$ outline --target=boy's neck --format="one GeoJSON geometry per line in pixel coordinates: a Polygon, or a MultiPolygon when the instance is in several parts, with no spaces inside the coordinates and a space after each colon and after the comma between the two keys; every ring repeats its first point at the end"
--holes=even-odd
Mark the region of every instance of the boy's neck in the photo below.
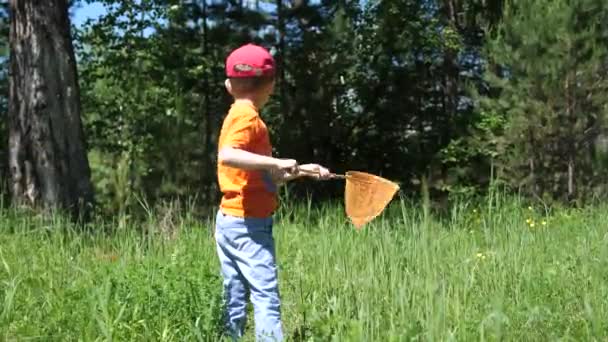
{"type": "Polygon", "coordinates": [[[234,98],[234,104],[243,104],[252,106],[258,110],[260,110],[261,109],[258,103],[256,103],[256,101],[250,98],[234,98]]]}

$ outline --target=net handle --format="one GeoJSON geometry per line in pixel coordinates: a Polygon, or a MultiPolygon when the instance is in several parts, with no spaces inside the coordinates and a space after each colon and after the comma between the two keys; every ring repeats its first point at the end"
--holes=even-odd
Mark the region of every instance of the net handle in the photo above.
{"type": "MultiPolygon", "coordinates": [[[[349,179],[353,177],[350,175],[342,174],[330,173],[328,180],[338,179],[343,180],[349,179]]],[[[306,170],[299,168],[298,167],[298,172],[309,175],[318,175],[319,173],[317,172],[306,170]]],[[[401,186],[401,182],[390,181],[392,182],[400,186],[401,186]]]]}
{"type": "MultiPolygon", "coordinates": [[[[330,173],[328,180],[329,179],[345,179],[350,178],[350,177],[344,174],[340,174],[330,173]]],[[[297,168],[298,172],[301,173],[309,175],[319,175],[319,173],[314,171],[306,170],[305,170],[301,168],[297,168]]]]}
{"type": "MultiPolygon", "coordinates": [[[[352,178],[352,176],[350,175],[342,174],[330,173],[329,178],[326,179],[328,180],[332,180],[337,179],[344,180],[352,178]]],[[[309,175],[319,175],[319,173],[317,172],[302,169],[298,167],[298,169],[297,167],[298,172],[309,175]]],[[[399,186],[403,185],[400,182],[391,181],[399,186]]],[[[401,191],[401,190],[402,189],[398,190],[401,191]]]]}

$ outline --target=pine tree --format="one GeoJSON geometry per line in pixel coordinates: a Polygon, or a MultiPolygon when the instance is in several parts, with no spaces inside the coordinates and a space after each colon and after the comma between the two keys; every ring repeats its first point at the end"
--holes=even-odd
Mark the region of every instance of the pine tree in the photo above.
{"type": "Polygon", "coordinates": [[[499,152],[503,178],[511,180],[511,184],[536,195],[565,199],[574,199],[589,194],[590,188],[604,171],[594,170],[594,142],[606,126],[606,107],[608,100],[605,96],[606,86],[606,64],[608,53],[603,40],[607,33],[608,3],[594,0],[571,1],[565,0],[527,0],[508,2],[502,23],[498,26],[488,46],[489,63],[496,65],[487,72],[489,84],[498,92],[498,96],[485,97],[480,101],[486,114],[504,118],[504,134],[501,138],[502,146],[499,152]]]}

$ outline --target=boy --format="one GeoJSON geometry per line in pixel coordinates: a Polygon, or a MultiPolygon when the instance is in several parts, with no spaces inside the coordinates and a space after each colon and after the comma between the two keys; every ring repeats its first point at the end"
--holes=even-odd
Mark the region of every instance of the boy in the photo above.
{"type": "Polygon", "coordinates": [[[242,336],[246,320],[246,297],[248,291],[254,307],[256,339],[280,341],[283,337],[280,315],[280,303],[277,279],[274,242],[272,234],[272,214],[277,206],[276,185],[302,176],[304,171],[313,178],[322,179],[331,177],[328,170],[316,164],[298,165],[294,159],[276,159],[271,156],[272,149],[267,128],[259,115],[259,111],[267,102],[274,89],[275,61],[268,51],[256,45],[248,44],[233,51],[226,60],[226,73],[228,78],[225,82],[226,89],[235,100],[223,124],[218,145],[218,180],[223,196],[216,220],[216,242],[224,283],[224,290],[228,331],[234,340],[242,336]]]}

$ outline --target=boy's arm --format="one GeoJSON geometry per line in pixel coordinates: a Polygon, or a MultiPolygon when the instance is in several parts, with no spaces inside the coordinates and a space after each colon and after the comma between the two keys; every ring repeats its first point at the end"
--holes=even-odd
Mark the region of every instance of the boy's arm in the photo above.
{"type": "Polygon", "coordinates": [[[294,172],[297,167],[297,162],[292,159],[280,159],[256,154],[240,149],[230,147],[226,147],[219,150],[218,161],[222,164],[231,167],[247,170],[277,170],[294,172]]]}

